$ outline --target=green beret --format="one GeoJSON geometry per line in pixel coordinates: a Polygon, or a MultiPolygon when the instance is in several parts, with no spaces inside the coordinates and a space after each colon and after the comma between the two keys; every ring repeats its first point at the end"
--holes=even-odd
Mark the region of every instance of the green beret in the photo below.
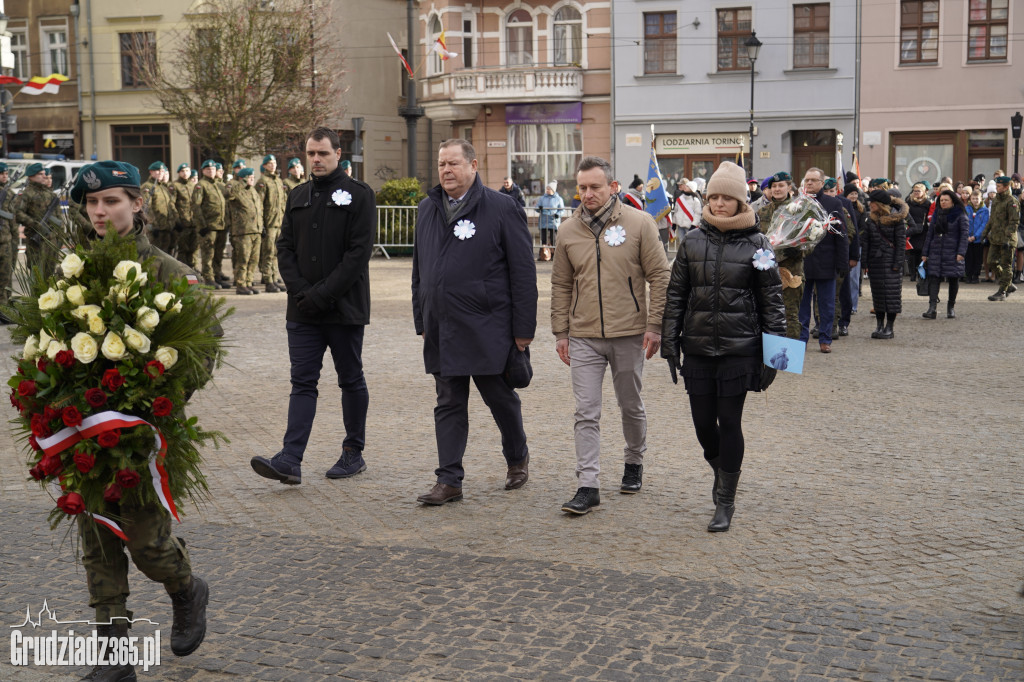
{"type": "Polygon", "coordinates": [[[213,167],[215,168],[219,165],[214,160],[208,159],[201,164],[201,169],[205,169],[209,167],[213,167]]]}
{"type": "Polygon", "coordinates": [[[289,168],[289,169],[293,167],[300,166],[301,162],[299,158],[293,158],[288,161],[287,167],[289,168]]]}
{"type": "Polygon", "coordinates": [[[0,173],[7,172],[9,171],[8,167],[6,163],[0,162],[0,173]]]}
{"type": "Polygon", "coordinates": [[[1011,177],[1003,175],[995,178],[994,177],[994,181],[998,184],[1009,185],[1011,181],[1011,177]]]}
{"type": "Polygon", "coordinates": [[[261,166],[266,164],[272,161],[276,161],[276,157],[272,154],[268,154],[263,157],[263,160],[261,166]]]}
{"type": "Polygon", "coordinates": [[[877,187],[888,183],[888,179],[883,177],[873,178],[869,184],[869,188],[877,187]]]}
{"type": "Polygon", "coordinates": [[[190,167],[188,163],[183,163],[178,166],[176,173],[177,172],[181,172],[181,171],[189,168],[190,167]]]}
{"type": "Polygon", "coordinates": [[[232,168],[235,169],[241,167],[245,167],[245,161],[241,159],[238,159],[233,163],[232,168]]]}
{"type": "Polygon", "coordinates": [[[43,169],[44,176],[45,174],[47,177],[51,176],[51,169],[48,167],[47,167],[43,169]]]}
{"type": "Polygon", "coordinates": [[[25,174],[28,178],[42,172],[44,171],[42,164],[37,162],[30,164],[26,169],[25,174]]]}
{"type": "Polygon", "coordinates": [[[252,176],[254,172],[252,168],[243,168],[238,171],[237,176],[239,179],[243,179],[247,177],[252,176]]]}
{"type": "Polygon", "coordinates": [[[346,170],[350,168],[351,168],[351,162],[348,160],[344,160],[340,162],[340,166],[342,170],[346,170]]]}
{"type": "Polygon", "coordinates": [[[140,174],[134,165],[122,162],[108,160],[94,163],[81,168],[70,193],[71,200],[78,204],[82,204],[86,194],[115,187],[129,187],[138,189],[140,185],[140,174]]]}
{"type": "Polygon", "coordinates": [[[823,185],[823,189],[827,190],[837,187],[837,182],[836,178],[828,177],[825,181],[823,185]]]}
{"type": "Polygon", "coordinates": [[[789,173],[784,171],[780,171],[771,176],[771,181],[773,184],[777,182],[792,182],[792,177],[789,173]]]}
{"type": "Polygon", "coordinates": [[[191,172],[190,176],[191,178],[198,177],[198,172],[194,169],[192,169],[191,172]]]}
{"type": "Polygon", "coordinates": [[[215,162],[215,166],[217,170],[223,170],[223,164],[219,162],[215,162]]]}
{"type": "Polygon", "coordinates": [[[167,166],[161,161],[154,161],[147,169],[151,171],[163,170],[167,170],[167,166]]]}
{"type": "Polygon", "coordinates": [[[924,180],[920,180],[915,182],[914,181],[914,186],[918,185],[922,185],[925,189],[926,190],[931,189],[931,185],[928,181],[924,180]]]}

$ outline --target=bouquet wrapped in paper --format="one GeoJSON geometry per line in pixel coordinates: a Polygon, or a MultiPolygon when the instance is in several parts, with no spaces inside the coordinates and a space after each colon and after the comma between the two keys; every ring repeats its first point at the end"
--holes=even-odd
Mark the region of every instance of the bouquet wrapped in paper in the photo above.
{"type": "Polygon", "coordinates": [[[801,192],[794,199],[778,208],[773,215],[770,227],[766,234],[773,248],[777,250],[790,249],[797,249],[804,253],[810,252],[824,237],[828,231],[835,229],[830,226],[838,220],[829,215],[814,198],[801,192]]]}

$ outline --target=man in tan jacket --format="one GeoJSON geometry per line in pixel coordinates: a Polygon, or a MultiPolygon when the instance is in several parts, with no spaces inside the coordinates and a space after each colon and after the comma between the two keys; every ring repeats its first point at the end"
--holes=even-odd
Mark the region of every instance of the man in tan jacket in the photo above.
{"type": "Polygon", "coordinates": [[[621,410],[625,448],[625,470],[619,492],[636,494],[642,487],[642,461],[646,446],[646,413],[640,393],[643,362],[658,353],[661,323],[670,271],[655,222],[649,214],[622,204],[613,190],[610,164],[599,157],[585,157],[579,165],[576,176],[581,205],[571,217],[562,223],[552,269],[551,318],[558,356],[569,366],[576,403],[575,421],[576,473],[580,485],[574,498],[561,507],[563,511],[581,515],[600,504],[599,489],[600,418],[603,376],[610,364],[615,393],[621,410]]]}

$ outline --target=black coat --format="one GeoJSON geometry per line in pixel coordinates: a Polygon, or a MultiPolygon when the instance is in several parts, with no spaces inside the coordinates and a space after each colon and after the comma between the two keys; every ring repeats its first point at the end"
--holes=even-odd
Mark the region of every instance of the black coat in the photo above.
{"type": "Polygon", "coordinates": [[[478,175],[453,219],[449,222],[446,210],[447,196],[440,186],[434,187],[419,205],[415,236],[412,276],[412,299],[416,333],[424,335],[423,358],[426,372],[444,376],[495,375],[503,371],[514,338],[533,338],[536,330],[538,293],[532,238],[527,225],[525,211],[512,198],[483,186],[478,175]],[[473,224],[476,233],[463,241],[456,237],[453,227],[465,220],[473,224]]]}
{"type": "Polygon", "coordinates": [[[859,235],[860,229],[860,214],[846,197],[839,195],[836,198],[846,211],[850,221],[850,225],[847,231],[847,235],[849,247],[848,256],[848,261],[859,261],[861,248],[859,235]]]}
{"type": "Polygon", "coordinates": [[[315,176],[289,193],[277,245],[279,269],[288,291],[286,320],[314,324],[336,324],[365,325],[369,323],[370,305],[369,262],[376,234],[377,215],[374,192],[368,185],[353,179],[339,168],[321,179],[315,176]],[[303,298],[308,299],[301,311],[297,302],[303,298]]]}
{"type": "Polygon", "coordinates": [[[829,215],[837,218],[838,222],[833,227],[841,233],[836,235],[831,229],[804,259],[804,274],[805,280],[821,280],[834,279],[838,276],[844,276],[849,270],[849,247],[845,224],[843,220],[843,207],[837,198],[820,193],[815,199],[829,215]]]}
{"type": "Polygon", "coordinates": [[[771,250],[771,245],[757,226],[724,232],[702,220],[698,229],[691,229],[683,238],[673,263],[662,326],[662,357],[678,358],[680,348],[685,355],[762,357],[762,333],[785,336],[786,324],[780,273],[777,264],[766,270],[755,269],[753,259],[757,249],[771,250]]]}
{"type": "Polygon", "coordinates": [[[932,203],[926,196],[923,202],[918,203],[908,198],[906,202],[909,211],[907,219],[907,228],[908,236],[912,248],[916,250],[922,249],[926,235],[928,223],[928,216],[932,203]]]}
{"type": "Polygon", "coordinates": [[[936,209],[926,235],[921,255],[928,258],[926,265],[926,272],[928,276],[943,277],[963,277],[965,273],[965,264],[963,260],[957,260],[957,256],[966,257],[969,232],[967,217],[962,205],[956,205],[946,213],[946,230],[944,235],[940,235],[937,230],[942,212],[941,208],[936,209]]]}
{"type": "Polygon", "coordinates": [[[876,313],[900,313],[902,309],[902,281],[907,227],[906,222],[908,211],[907,203],[893,197],[891,206],[883,206],[884,212],[879,214],[868,211],[862,241],[862,267],[867,268],[871,287],[873,307],[876,313]]]}

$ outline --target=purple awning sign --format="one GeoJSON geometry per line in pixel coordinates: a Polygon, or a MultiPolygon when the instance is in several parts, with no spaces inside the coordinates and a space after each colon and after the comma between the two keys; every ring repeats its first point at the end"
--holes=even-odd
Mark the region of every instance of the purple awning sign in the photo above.
{"type": "Polygon", "coordinates": [[[506,124],[565,124],[582,123],[582,102],[566,103],[511,104],[505,107],[506,124]]]}

